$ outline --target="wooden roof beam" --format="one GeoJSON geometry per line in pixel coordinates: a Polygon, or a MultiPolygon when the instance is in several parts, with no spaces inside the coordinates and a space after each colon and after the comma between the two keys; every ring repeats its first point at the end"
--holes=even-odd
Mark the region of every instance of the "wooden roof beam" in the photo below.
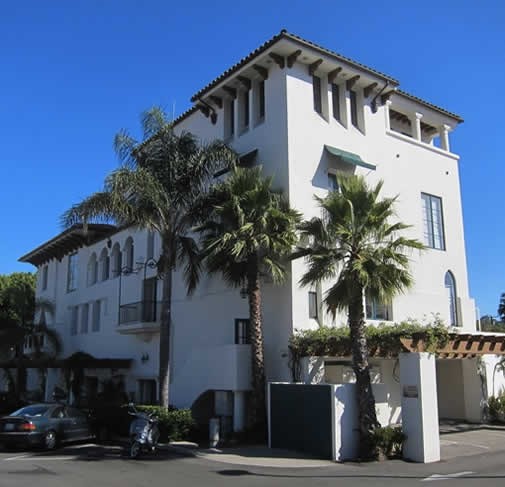
{"type": "Polygon", "coordinates": [[[268,79],[268,69],[264,67],[257,64],[254,64],[252,67],[262,78],[264,80],[268,79]]]}
{"type": "Polygon", "coordinates": [[[302,53],[303,52],[299,49],[291,53],[287,58],[287,66],[288,68],[292,68],[297,59],[302,53]]]}
{"type": "Polygon", "coordinates": [[[210,108],[207,106],[202,104],[198,104],[197,107],[206,118],[208,118],[210,114],[210,108]]]}
{"type": "Polygon", "coordinates": [[[222,87],[223,91],[224,91],[234,99],[237,97],[237,91],[236,89],[225,85],[225,86],[222,87]]]}
{"type": "Polygon", "coordinates": [[[393,93],[394,95],[395,91],[396,90],[392,90],[388,92],[381,95],[381,103],[384,104],[385,104],[385,102],[389,100],[393,93]]]}
{"type": "Polygon", "coordinates": [[[248,78],[244,76],[237,76],[237,79],[240,83],[246,90],[250,90],[251,88],[251,80],[248,78]]]}
{"type": "Polygon", "coordinates": [[[285,65],[285,60],[284,56],[282,56],[274,52],[271,52],[267,55],[282,69],[284,69],[285,65]]]}
{"type": "Polygon", "coordinates": [[[223,102],[222,98],[214,95],[212,95],[208,98],[219,108],[223,108],[223,102]]]}
{"type": "Polygon", "coordinates": [[[372,92],[378,85],[378,84],[379,83],[375,82],[365,87],[363,92],[365,98],[368,98],[372,92]]]}
{"type": "Polygon", "coordinates": [[[346,81],[346,88],[347,90],[351,90],[355,84],[360,78],[360,75],[356,75],[346,81]]]}
{"type": "Polygon", "coordinates": [[[338,75],[342,70],[342,67],[339,67],[333,70],[328,73],[328,83],[330,84],[334,83],[334,82],[338,75]]]}
{"type": "Polygon", "coordinates": [[[323,59],[319,59],[309,65],[309,75],[313,76],[319,67],[323,62],[323,59]]]}

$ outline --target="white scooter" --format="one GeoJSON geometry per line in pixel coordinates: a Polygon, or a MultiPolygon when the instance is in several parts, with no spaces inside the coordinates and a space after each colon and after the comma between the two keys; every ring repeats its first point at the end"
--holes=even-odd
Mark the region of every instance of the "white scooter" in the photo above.
{"type": "Polygon", "coordinates": [[[129,405],[130,409],[129,414],[134,416],[129,431],[130,440],[129,453],[129,457],[133,459],[137,458],[142,452],[149,452],[154,453],[156,451],[160,434],[158,424],[158,418],[154,417],[154,413],[147,413],[139,412],[132,403],[129,405]]]}

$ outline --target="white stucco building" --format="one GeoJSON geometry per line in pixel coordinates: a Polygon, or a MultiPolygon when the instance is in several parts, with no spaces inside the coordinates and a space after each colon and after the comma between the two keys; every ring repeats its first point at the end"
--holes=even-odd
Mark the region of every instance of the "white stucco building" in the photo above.
{"type": "MultiPolygon", "coordinates": [[[[446,323],[465,333],[476,332],[475,304],[469,295],[458,164],[459,156],[451,152],[450,139],[462,118],[398,89],[399,82],[382,73],[283,31],[216,78],[192,98],[195,106],[175,120],[177,131],[190,131],[204,141],[221,137],[242,155],[244,164],[260,164],[289,198],[290,204],[308,218],[318,214],[313,195],[323,196],[333,189],[337,172],[363,174],[371,184],[384,179],[383,196],[398,195],[397,211],[399,220],[411,225],[407,235],[425,242],[427,251],[411,253],[414,288],[389,303],[366,302],[367,318],[371,324],[412,318],[422,320],[437,313],[446,323]]],[[[104,226],[91,226],[86,236],[79,227],[67,231],[20,258],[38,267],[37,295],[53,300],[56,306],[56,315],[45,320],[59,331],[64,341],[64,357],[81,350],[98,359],[126,360],[86,369],[88,388],[100,387],[100,380],[110,376],[124,376],[127,391],[137,402],[155,401],[158,368],[159,306],[161,287],[149,262],[159,256],[159,240],[156,235],[104,226]]],[[[222,391],[214,399],[217,410],[208,414],[233,415],[236,429],[242,427],[245,392],[249,389],[250,352],[244,332],[248,314],[247,301],[217,278],[203,280],[195,295],[188,299],[181,279],[176,279],[173,300],[173,327],[170,402],[179,407],[190,407],[198,398],[206,410],[205,392],[222,391]]],[[[291,279],[281,288],[264,283],[263,309],[267,381],[291,381],[287,343],[293,330],[332,324],[319,305],[326,289],[305,289],[297,285],[305,267],[302,260],[291,263],[291,279]]],[[[478,414],[469,412],[480,396],[463,389],[468,366],[462,360],[441,362],[438,374],[451,388],[440,391],[439,406],[446,416],[475,419],[478,414]],[[459,393],[467,398],[457,405],[450,398],[459,393]]],[[[377,361],[377,390],[381,421],[393,422],[400,420],[399,395],[393,361],[377,361]]],[[[323,381],[346,381],[347,365],[326,362],[323,381]]],[[[62,380],[58,369],[49,369],[47,391],[62,380]]]]}

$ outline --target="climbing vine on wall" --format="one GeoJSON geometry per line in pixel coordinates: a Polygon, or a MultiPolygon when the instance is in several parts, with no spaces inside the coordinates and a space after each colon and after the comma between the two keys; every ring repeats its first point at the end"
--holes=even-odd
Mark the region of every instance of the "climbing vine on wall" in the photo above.
{"type": "MultiPolygon", "coordinates": [[[[424,350],[428,352],[434,352],[438,349],[444,347],[449,341],[449,330],[440,319],[435,318],[434,322],[426,325],[413,320],[409,320],[396,324],[381,324],[377,326],[366,326],[366,336],[370,355],[386,358],[396,357],[403,349],[400,338],[411,338],[423,340],[424,344],[424,350]]],[[[291,358],[291,369],[299,368],[301,358],[310,356],[351,357],[351,347],[349,329],[346,325],[340,327],[321,327],[317,329],[297,331],[291,337],[289,346],[291,358]]]]}

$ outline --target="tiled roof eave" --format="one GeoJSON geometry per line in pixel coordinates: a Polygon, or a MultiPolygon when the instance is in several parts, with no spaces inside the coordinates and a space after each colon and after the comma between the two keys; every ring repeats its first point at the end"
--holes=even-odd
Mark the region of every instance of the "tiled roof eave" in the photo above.
{"type": "Polygon", "coordinates": [[[387,82],[394,86],[400,84],[397,80],[387,75],[355,61],[342,55],[295,35],[283,30],[280,33],[271,38],[217,77],[194,95],[192,96],[191,101],[194,102],[201,98],[226,79],[238,71],[252,61],[257,57],[265,52],[280,40],[287,39],[297,44],[317,51],[321,54],[329,56],[340,62],[344,63],[349,66],[366,72],[387,82]]]}

